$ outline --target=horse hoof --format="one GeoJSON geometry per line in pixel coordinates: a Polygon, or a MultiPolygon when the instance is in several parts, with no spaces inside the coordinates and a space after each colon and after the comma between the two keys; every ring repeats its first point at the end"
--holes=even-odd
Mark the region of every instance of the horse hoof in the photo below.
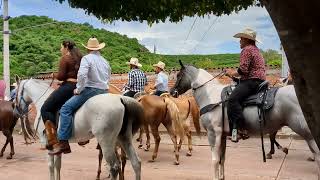
{"type": "Polygon", "coordinates": [[[145,150],[146,152],[150,150],[148,148],[144,148],[144,152],[145,150]]]}
{"type": "Polygon", "coordinates": [[[142,147],[144,146],[140,144],[138,147],[140,149],[144,148],[142,147]]]}
{"type": "Polygon", "coordinates": [[[315,158],[310,157],[309,156],[307,160],[313,162],[315,161],[315,158]]]}
{"type": "Polygon", "coordinates": [[[193,155],[192,154],[191,152],[187,152],[186,155],[187,156],[189,157],[193,155]]]}
{"type": "Polygon", "coordinates": [[[3,157],[3,152],[1,155],[0,153],[0,157],[3,157]]]}
{"type": "Polygon", "coordinates": [[[175,160],[174,165],[179,165],[179,163],[180,162],[176,161],[175,160]]]}
{"type": "Polygon", "coordinates": [[[272,159],[272,156],[269,152],[266,157],[268,159],[272,159]]]}
{"type": "Polygon", "coordinates": [[[283,152],[286,154],[288,154],[288,148],[283,148],[283,152]]]}
{"type": "Polygon", "coordinates": [[[9,156],[5,159],[9,160],[12,159],[12,156],[9,156]]]}
{"type": "Polygon", "coordinates": [[[149,163],[151,163],[155,162],[155,160],[148,160],[149,163]]]}

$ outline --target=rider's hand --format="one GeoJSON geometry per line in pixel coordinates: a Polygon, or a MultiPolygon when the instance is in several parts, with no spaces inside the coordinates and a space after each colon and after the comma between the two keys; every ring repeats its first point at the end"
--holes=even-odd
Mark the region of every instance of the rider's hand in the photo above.
{"type": "Polygon", "coordinates": [[[231,77],[233,77],[235,73],[235,71],[231,69],[226,69],[225,72],[226,70],[226,74],[224,75],[231,77]]]}
{"type": "Polygon", "coordinates": [[[74,95],[79,95],[80,93],[79,94],[78,89],[74,89],[74,95]]]}

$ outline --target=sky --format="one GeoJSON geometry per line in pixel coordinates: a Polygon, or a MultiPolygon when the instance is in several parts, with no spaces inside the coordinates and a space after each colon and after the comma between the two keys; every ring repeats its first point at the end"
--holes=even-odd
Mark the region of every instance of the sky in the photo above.
{"type": "Polygon", "coordinates": [[[23,15],[43,15],[61,21],[69,21],[77,23],[83,23],[87,22],[96,28],[100,28],[126,35],[131,38],[137,38],[139,42],[152,52],[155,44],[157,53],[164,54],[208,54],[231,53],[240,53],[239,43],[239,39],[233,38],[234,34],[239,32],[248,27],[252,28],[256,30],[258,39],[263,42],[257,45],[262,49],[272,49],[279,50],[280,46],[280,41],[275,28],[269,15],[265,8],[257,7],[251,7],[245,10],[229,15],[225,15],[218,17],[211,15],[203,17],[185,17],[181,22],[175,23],[168,22],[156,24],[150,26],[145,22],[132,22],[116,21],[107,24],[103,23],[94,16],[86,14],[84,10],[72,8],[66,3],[61,4],[52,0],[9,0],[9,15],[12,17],[23,15]],[[194,27],[191,31],[188,37],[188,33],[195,21],[194,27]]]}

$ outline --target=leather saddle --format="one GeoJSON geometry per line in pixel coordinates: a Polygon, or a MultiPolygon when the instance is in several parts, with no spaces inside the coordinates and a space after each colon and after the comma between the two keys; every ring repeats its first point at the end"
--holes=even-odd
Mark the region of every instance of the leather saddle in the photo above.
{"type": "MultiPolygon", "coordinates": [[[[250,96],[242,103],[242,107],[244,108],[250,106],[257,106],[263,110],[268,110],[272,108],[274,104],[275,100],[275,96],[279,88],[277,87],[268,87],[269,84],[268,81],[263,81],[259,86],[256,94],[250,96]]],[[[224,88],[221,93],[221,97],[222,101],[227,101],[230,95],[235,87],[235,85],[231,85],[224,88]]]]}

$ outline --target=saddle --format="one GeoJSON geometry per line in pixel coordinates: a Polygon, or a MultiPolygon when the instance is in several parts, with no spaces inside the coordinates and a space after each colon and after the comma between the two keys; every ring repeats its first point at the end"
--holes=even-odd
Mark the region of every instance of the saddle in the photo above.
{"type": "MultiPolygon", "coordinates": [[[[257,93],[248,97],[243,103],[242,101],[242,107],[244,108],[250,106],[257,106],[263,110],[268,110],[272,108],[274,104],[275,100],[275,96],[279,88],[277,87],[268,87],[269,84],[268,81],[264,81],[259,85],[257,93]]],[[[221,97],[222,101],[227,101],[233,90],[236,86],[235,85],[231,85],[224,88],[221,93],[221,97]]]]}

